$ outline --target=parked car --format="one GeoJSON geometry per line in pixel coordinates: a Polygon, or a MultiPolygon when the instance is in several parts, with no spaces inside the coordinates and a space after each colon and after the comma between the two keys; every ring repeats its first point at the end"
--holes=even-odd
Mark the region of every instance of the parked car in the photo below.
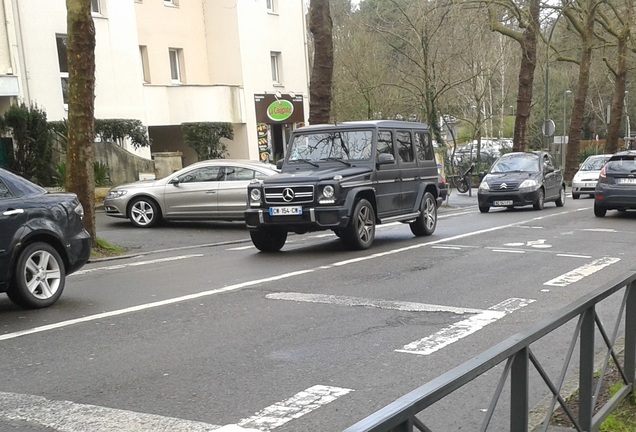
{"type": "Polygon", "coordinates": [[[110,189],[104,201],[105,212],[109,216],[129,219],[136,227],[151,228],[164,220],[213,220],[240,221],[244,219],[244,214],[247,204],[247,186],[253,179],[264,179],[278,172],[274,165],[255,161],[245,160],[216,159],[203,161],[192,164],[161,179],[141,181],[117,186],[110,189]]]}
{"type": "Polygon", "coordinates": [[[289,232],[300,234],[315,231],[332,230],[349,250],[368,249],[373,243],[377,224],[396,222],[408,223],[413,234],[417,236],[429,236],[435,231],[437,220],[437,202],[439,194],[437,165],[429,129],[424,123],[380,120],[304,126],[293,132],[281,173],[249,185],[249,207],[244,214],[253,244],[262,252],[276,252],[284,246],[289,232]]]}
{"type": "Polygon", "coordinates": [[[50,193],[45,189],[27,180],[4,169],[0,170],[0,292],[6,292],[12,302],[24,308],[41,308],[49,306],[56,302],[62,294],[65,284],[66,276],[80,269],[89,259],[92,246],[92,238],[85,229],[83,220],[84,210],[76,195],[72,193],[50,193]]]}
{"type": "Polygon", "coordinates": [[[502,155],[492,166],[481,182],[478,191],[478,202],[479,210],[483,213],[488,212],[491,207],[505,207],[510,208],[531,205],[537,210],[543,209],[545,202],[554,201],[559,208],[565,204],[565,184],[562,170],[557,167],[553,157],[549,153],[538,151],[536,152],[515,152],[502,155]]]}
{"type": "Polygon", "coordinates": [[[587,194],[591,197],[594,196],[596,186],[599,176],[601,170],[607,161],[612,155],[610,154],[602,154],[600,155],[593,155],[586,158],[573,178],[572,183],[572,199],[578,199],[583,194],[587,194]]]}
{"type": "Polygon", "coordinates": [[[601,170],[595,191],[594,212],[595,216],[603,218],[606,214],[607,210],[617,210],[622,212],[631,209],[636,209],[636,150],[630,150],[617,153],[611,156],[605,165],[601,170]]]}

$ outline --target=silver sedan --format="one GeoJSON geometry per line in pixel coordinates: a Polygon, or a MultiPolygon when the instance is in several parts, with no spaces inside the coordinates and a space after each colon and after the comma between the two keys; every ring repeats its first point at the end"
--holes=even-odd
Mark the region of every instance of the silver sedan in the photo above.
{"type": "Polygon", "coordinates": [[[104,201],[106,215],[114,217],[127,218],[137,227],[153,227],[163,220],[192,220],[196,219],[236,221],[244,220],[244,212],[247,206],[247,186],[253,179],[262,179],[278,172],[274,165],[248,160],[217,159],[197,162],[158,180],[142,181],[117,186],[110,189],[104,201]]]}

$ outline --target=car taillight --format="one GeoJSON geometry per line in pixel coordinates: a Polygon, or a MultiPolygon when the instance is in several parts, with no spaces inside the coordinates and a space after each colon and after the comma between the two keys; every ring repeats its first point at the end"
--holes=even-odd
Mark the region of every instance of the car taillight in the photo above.
{"type": "Polygon", "coordinates": [[[606,166],[604,166],[601,170],[599,174],[599,179],[601,178],[605,179],[606,177],[606,166]]]}

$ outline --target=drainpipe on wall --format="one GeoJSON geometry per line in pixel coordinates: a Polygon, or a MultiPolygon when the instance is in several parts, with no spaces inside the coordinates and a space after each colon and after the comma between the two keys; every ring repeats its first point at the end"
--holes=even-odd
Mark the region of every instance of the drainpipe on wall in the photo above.
{"type": "Polygon", "coordinates": [[[19,0],[2,0],[2,6],[4,10],[5,18],[5,24],[7,31],[7,36],[9,47],[12,74],[17,76],[20,89],[20,97],[27,106],[31,104],[30,92],[28,82],[28,74],[26,68],[26,64],[24,50],[24,46],[21,28],[21,24],[19,6],[19,0]]]}

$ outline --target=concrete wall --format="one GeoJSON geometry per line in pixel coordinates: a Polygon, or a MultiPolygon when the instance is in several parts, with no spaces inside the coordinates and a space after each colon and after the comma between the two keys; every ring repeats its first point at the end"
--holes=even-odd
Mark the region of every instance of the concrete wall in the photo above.
{"type": "Polygon", "coordinates": [[[155,162],[135,155],[112,143],[95,143],[95,161],[107,165],[109,169],[110,181],[113,186],[140,180],[139,179],[139,173],[155,173],[155,162]]]}

